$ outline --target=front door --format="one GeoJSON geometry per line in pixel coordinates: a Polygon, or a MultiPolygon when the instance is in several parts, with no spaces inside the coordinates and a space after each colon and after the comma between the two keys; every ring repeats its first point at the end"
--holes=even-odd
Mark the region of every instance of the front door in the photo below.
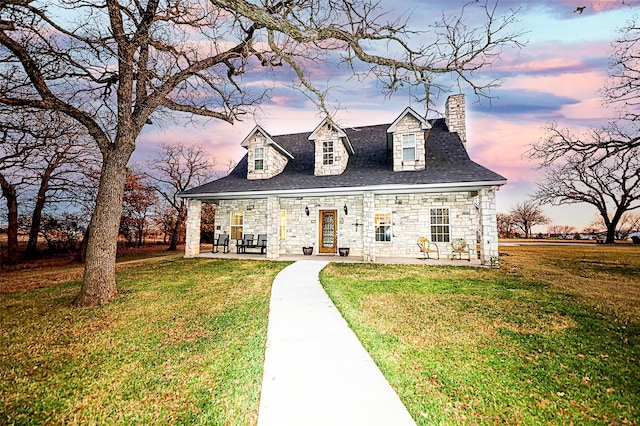
{"type": "Polygon", "coordinates": [[[319,233],[320,238],[319,247],[319,253],[337,253],[337,210],[320,210],[319,233]]]}

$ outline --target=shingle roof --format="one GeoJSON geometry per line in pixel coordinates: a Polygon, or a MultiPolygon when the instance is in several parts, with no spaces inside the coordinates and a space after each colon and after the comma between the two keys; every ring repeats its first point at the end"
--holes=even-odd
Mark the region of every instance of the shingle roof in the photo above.
{"type": "Polygon", "coordinates": [[[391,154],[387,149],[387,130],[391,124],[378,125],[344,129],[353,145],[355,155],[350,156],[346,170],[341,175],[321,176],[314,176],[314,146],[308,139],[311,133],[306,133],[272,136],[273,140],[293,155],[294,159],[289,161],[282,173],[269,179],[259,180],[247,180],[247,155],[243,158],[229,175],[184,192],[183,195],[188,197],[209,194],[270,191],[301,190],[318,188],[337,189],[344,187],[369,187],[377,185],[397,185],[442,184],[496,182],[506,183],[506,178],[470,160],[466,150],[457,134],[449,132],[443,119],[438,119],[431,122],[432,126],[426,141],[426,166],[425,170],[394,172],[391,154]]]}

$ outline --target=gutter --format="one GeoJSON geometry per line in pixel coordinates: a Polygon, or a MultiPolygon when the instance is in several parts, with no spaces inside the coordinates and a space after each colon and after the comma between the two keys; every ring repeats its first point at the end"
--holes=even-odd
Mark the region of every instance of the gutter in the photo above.
{"type": "Polygon", "coordinates": [[[445,191],[477,191],[483,188],[501,186],[506,184],[508,180],[496,180],[494,181],[463,182],[431,184],[395,185],[380,185],[349,187],[321,188],[281,190],[251,191],[186,194],[184,193],[178,194],[178,197],[186,199],[211,200],[228,199],[253,199],[266,198],[270,196],[277,196],[283,198],[310,196],[331,196],[358,195],[366,193],[381,194],[433,193],[445,191]]]}

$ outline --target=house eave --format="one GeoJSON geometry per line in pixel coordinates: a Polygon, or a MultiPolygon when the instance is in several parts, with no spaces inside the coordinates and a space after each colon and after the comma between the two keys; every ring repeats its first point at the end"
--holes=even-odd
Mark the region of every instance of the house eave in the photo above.
{"type": "Polygon", "coordinates": [[[286,198],[310,196],[332,196],[357,195],[365,193],[382,194],[430,193],[441,192],[475,191],[489,187],[500,187],[508,182],[505,180],[496,180],[494,181],[456,182],[451,183],[400,185],[380,185],[351,187],[319,188],[280,190],[252,191],[187,194],[179,194],[180,198],[195,199],[206,201],[208,200],[235,199],[254,199],[265,198],[271,196],[275,196],[286,198]]]}

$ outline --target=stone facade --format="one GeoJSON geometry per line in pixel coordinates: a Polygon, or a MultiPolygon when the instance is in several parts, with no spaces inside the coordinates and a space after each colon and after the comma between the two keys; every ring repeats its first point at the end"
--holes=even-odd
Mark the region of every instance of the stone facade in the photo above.
{"type": "Polygon", "coordinates": [[[201,218],[201,213],[202,201],[191,199],[187,201],[187,209],[186,232],[185,255],[186,258],[190,258],[197,257],[200,252],[200,240],[201,218]]]}
{"type": "MultiPolygon", "coordinates": [[[[373,261],[381,257],[421,257],[416,241],[419,236],[431,237],[431,208],[447,208],[449,213],[449,238],[464,238],[473,249],[478,242],[479,223],[477,204],[483,206],[484,219],[490,221],[492,205],[495,213],[495,192],[485,192],[479,197],[477,192],[461,191],[462,192],[385,195],[370,193],[347,196],[294,197],[290,198],[271,196],[266,199],[236,200],[220,200],[216,210],[216,234],[231,232],[231,215],[235,212],[244,212],[243,233],[268,234],[267,258],[276,259],[281,254],[302,254],[302,247],[313,246],[315,255],[319,244],[319,210],[335,210],[337,214],[337,247],[350,247],[350,255],[362,256],[365,261],[373,261]],[[392,239],[387,242],[375,241],[375,216],[376,212],[391,212],[392,239]],[[286,217],[281,238],[282,211],[286,217]],[[346,204],[348,213],[343,212],[346,204]],[[306,216],[305,208],[310,210],[306,216]]],[[[442,258],[448,257],[448,242],[438,242],[442,258]]],[[[494,246],[486,248],[481,247],[490,257],[494,246]]],[[[235,249],[236,240],[231,240],[231,250],[235,249]]],[[[490,227],[491,223],[484,226],[490,227]]]]}
{"type": "Polygon", "coordinates": [[[312,136],[315,147],[314,176],[338,175],[343,173],[347,166],[349,158],[349,153],[346,148],[344,139],[346,136],[333,126],[325,122],[320,126],[316,130],[312,136]],[[324,164],[324,154],[323,147],[325,142],[332,143],[333,152],[331,164],[324,164]]]}
{"type": "Polygon", "coordinates": [[[261,132],[254,132],[253,136],[249,138],[247,146],[248,152],[248,164],[247,179],[268,179],[281,173],[284,169],[288,162],[288,158],[272,146],[274,145],[268,143],[267,139],[261,132]],[[255,148],[262,148],[264,153],[263,158],[263,169],[258,171],[255,167],[255,148]]]}
{"type": "Polygon", "coordinates": [[[396,125],[395,130],[392,135],[393,139],[393,171],[404,171],[421,170],[425,169],[425,132],[422,127],[422,123],[417,118],[407,113],[396,125]],[[415,160],[403,161],[403,135],[414,135],[415,139],[415,160]]]}
{"type": "Polygon", "coordinates": [[[445,105],[445,121],[450,132],[456,132],[460,138],[465,148],[467,142],[466,125],[465,99],[463,94],[459,94],[457,95],[453,95],[447,98],[445,105]]]}

